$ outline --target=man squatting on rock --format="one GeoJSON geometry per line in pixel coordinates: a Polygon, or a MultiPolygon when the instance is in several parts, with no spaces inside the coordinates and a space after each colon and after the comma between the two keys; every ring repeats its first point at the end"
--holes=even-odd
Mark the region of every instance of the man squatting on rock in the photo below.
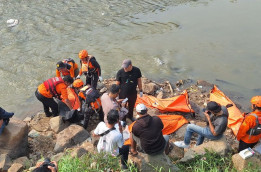
{"type": "Polygon", "coordinates": [[[175,145],[182,148],[189,148],[191,138],[193,133],[197,133],[198,137],[196,145],[201,145],[203,142],[205,137],[212,140],[217,140],[221,138],[226,129],[228,121],[228,111],[226,107],[222,106],[217,103],[213,101],[210,101],[207,105],[206,110],[204,110],[204,114],[207,120],[207,127],[201,127],[194,124],[188,124],[184,138],[184,141],[178,141],[174,142],[175,145]]]}
{"type": "Polygon", "coordinates": [[[168,154],[170,150],[169,145],[169,137],[168,135],[164,135],[162,134],[162,130],[164,127],[162,122],[160,118],[156,116],[150,116],[147,112],[147,107],[143,104],[138,104],[136,107],[136,111],[139,116],[134,124],[132,128],[132,133],[130,134],[131,148],[131,154],[133,155],[137,155],[138,153],[136,148],[137,144],[140,146],[145,153],[151,155],[155,155],[163,153],[165,150],[165,154],[168,154]]]}

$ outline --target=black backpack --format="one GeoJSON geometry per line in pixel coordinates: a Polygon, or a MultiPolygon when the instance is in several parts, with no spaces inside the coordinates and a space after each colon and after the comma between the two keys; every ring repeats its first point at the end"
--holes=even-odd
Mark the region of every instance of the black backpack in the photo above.
{"type": "Polygon", "coordinates": [[[87,89],[84,94],[85,94],[86,100],[85,98],[85,103],[88,104],[89,104],[96,101],[100,96],[99,92],[95,89],[91,87],[87,89]]]}
{"type": "Polygon", "coordinates": [[[252,113],[247,115],[248,117],[250,115],[255,117],[256,119],[256,126],[255,127],[248,130],[247,133],[249,136],[250,139],[252,135],[253,136],[260,135],[261,133],[261,117],[257,117],[259,116],[254,113],[252,113]]]}

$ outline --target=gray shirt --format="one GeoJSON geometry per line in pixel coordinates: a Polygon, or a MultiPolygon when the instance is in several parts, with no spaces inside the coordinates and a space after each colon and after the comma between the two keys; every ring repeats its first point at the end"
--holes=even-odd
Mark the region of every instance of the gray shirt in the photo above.
{"type": "MultiPolygon", "coordinates": [[[[223,134],[225,131],[227,127],[228,119],[228,114],[229,116],[227,108],[225,106],[221,106],[221,107],[223,114],[218,116],[214,116],[212,113],[210,116],[211,123],[213,124],[215,131],[216,134],[219,135],[223,134]]],[[[208,122],[207,123],[208,125],[208,122]]]]}

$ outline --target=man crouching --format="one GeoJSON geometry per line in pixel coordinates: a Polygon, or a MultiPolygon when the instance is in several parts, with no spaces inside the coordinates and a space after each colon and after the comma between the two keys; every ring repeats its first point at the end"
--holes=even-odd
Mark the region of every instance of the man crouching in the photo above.
{"type": "Polygon", "coordinates": [[[117,110],[112,109],[108,112],[107,119],[108,123],[102,122],[100,122],[94,131],[93,134],[94,137],[100,137],[97,147],[99,153],[102,152],[111,153],[109,154],[117,155],[115,156],[121,155],[121,168],[123,169],[127,169],[127,163],[129,150],[129,146],[123,145],[124,143],[122,133],[122,128],[118,126],[119,118],[119,114],[117,110]]]}
{"type": "Polygon", "coordinates": [[[132,155],[136,155],[138,154],[136,148],[137,143],[138,143],[145,153],[151,155],[155,155],[160,154],[164,152],[164,150],[167,155],[169,152],[169,136],[167,135],[163,135],[161,130],[165,127],[164,126],[160,118],[156,116],[151,116],[147,113],[147,109],[145,105],[143,104],[138,104],[136,107],[136,112],[137,112],[139,116],[132,128],[132,134],[130,135],[131,145],[131,153],[132,155]]]}

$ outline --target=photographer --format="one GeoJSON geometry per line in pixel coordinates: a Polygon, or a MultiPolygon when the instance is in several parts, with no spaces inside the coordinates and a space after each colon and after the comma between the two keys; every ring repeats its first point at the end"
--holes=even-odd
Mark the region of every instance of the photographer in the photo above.
{"type": "Polygon", "coordinates": [[[36,165],[36,168],[31,172],[58,172],[58,166],[56,162],[54,161],[50,161],[50,159],[48,158],[44,158],[46,159],[42,162],[38,162],[36,165]]]}
{"type": "Polygon", "coordinates": [[[15,113],[11,113],[6,111],[2,108],[0,106],[0,136],[3,131],[4,127],[8,125],[10,119],[14,114],[15,113]]]}
{"type": "Polygon", "coordinates": [[[222,106],[217,103],[213,101],[212,101],[207,104],[207,108],[204,110],[204,114],[207,120],[207,127],[201,127],[194,124],[189,124],[187,127],[186,132],[184,137],[184,141],[180,141],[174,142],[175,145],[179,147],[185,148],[189,148],[190,141],[193,133],[197,133],[198,137],[196,145],[201,145],[203,142],[205,137],[212,140],[217,140],[221,138],[226,129],[228,121],[228,111],[226,107],[222,106]]]}

